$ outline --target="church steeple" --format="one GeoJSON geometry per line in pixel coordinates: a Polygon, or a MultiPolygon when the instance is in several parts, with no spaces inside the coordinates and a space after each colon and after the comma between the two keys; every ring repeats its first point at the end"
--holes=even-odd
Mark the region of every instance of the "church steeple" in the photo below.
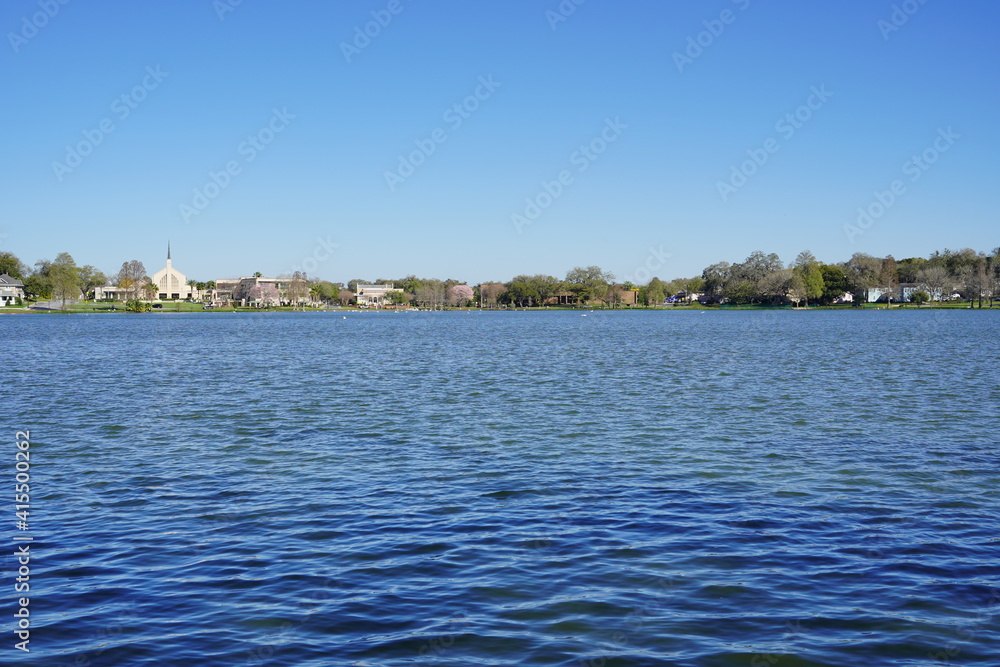
{"type": "Polygon", "coordinates": [[[171,258],[170,245],[169,239],[168,241],[167,260],[170,260],[171,258]]]}

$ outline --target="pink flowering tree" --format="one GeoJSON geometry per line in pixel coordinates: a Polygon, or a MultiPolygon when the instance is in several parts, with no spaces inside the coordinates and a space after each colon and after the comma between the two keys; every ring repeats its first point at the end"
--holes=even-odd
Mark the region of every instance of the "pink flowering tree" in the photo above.
{"type": "Polygon", "coordinates": [[[271,283],[261,283],[253,286],[248,294],[250,302],[255,302],[259,305],[279,305],[279,295],[276,286],[271,283]]]}
{"type": "Polygon", "coordinates": [[[463,306],[473,299],[474,295],[473,289],[470,286],[462,284],[463,285],[454,285],[448,289],[448,301],[451,306],[463,306]]]}

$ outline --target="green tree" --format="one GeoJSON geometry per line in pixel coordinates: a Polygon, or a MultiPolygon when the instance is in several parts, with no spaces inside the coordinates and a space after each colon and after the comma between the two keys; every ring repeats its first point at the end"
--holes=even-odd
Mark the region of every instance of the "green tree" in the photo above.
{"type": "Polygon", "coordinates": [[[568,291],[573,293],[577,301],[585,303],[595,299],[601,299],[605,297],[610,281],[614,280],[614,275],[595,266],[575,267],[568,272],[565,280],[568,291]]]}
{"type": "Polygon", "coordinates": [[[92,298],[93,293],[96,288],[106,285],[108,281],[107,275],[90,265],[85,265],[79,269],[79,287],[87,299],[92,298]]]}
{"type": "Polygon", "coordinates": [[[794,268],[801,280],[801,286],[797,285],[796,295],[802,297],[807,307],[810,300],[818,300],[823,296],[824,284],[823,276],[819,263],[809,250],[805,250],[798,255],[794,264],[794,268]]]}
{"type": "Polygon", "coordinates": [[[62,251],[48,267],[50,283],[52,287],[53,296],[61,300],[61,307],[65,309],[66,301],[74,299],[80,294],[80,271],[71,255],[62,251]]]}
{"type": "Polygon", "coordinates": [[[647,284],[640,293],[643,303],[648,306],[653,305],[662,305],[666,297],[666,291],[664,287],[664,283],[657,277],[653,277],[647,284]]]}
{"type": "Polygon", "coordinates": [[[918,307],[926,303],[930,300],[930,297],[925,291],[919,290],[914,292],[910,296],[910,301],[918,306],[918,307]]]}
{"type": "Polygon", "coordinates": [[[10,252],[0,252],[0,274],[7,274],[14,278],[23,280],[29,273],[28,268],[17,256],[10,252]]]}
{"type": "Polygon", "coordinates": [[[396,306],[406,305],[409,301],[407,294],[401,290],[394,290],[386,293],[387,302],[391,305],[396,306]]]}
{"type": "Polygon", "coordinates": [[[846,273],[840,266],[832,265],[820,265],[820,270],[823,281],[823,291],[819,298],[821,303],[825,305],[830,305],[836,300],[840,298],[851,289],[850,281],[846,273]]]}

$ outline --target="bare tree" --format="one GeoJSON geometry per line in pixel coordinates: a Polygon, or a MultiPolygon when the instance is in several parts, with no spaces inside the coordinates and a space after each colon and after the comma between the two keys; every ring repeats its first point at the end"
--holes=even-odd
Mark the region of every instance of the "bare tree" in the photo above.
{"type": "Polygon", "coordinates": [[[991,279],[987,269],[987,262],[985,257],[980,257],[975,264],[963,267],[960,275],[963,293],[965,297],[969,299],[971,308],[978,299],[979,308],[982,308],[983,297],[989,297],[991,279]]]}
{"type": "Polygon", "coordinates": [[[137,299],[139,295],[144,289],[147,273],[143,263],[137,260],[133,259],[122,264],[122,266],[115,279],[115,284],[120,288],[124,290],[127,299],[137,299]]]}
{"type": "Polygon", "coordinates": [[[296,271],[290,275],[285,274],[278,277],[286,282],[284,297],[292,306],[294,309],[298,308],[302,302],[308,299],[310,287],[308,281],[307,273],[300,271],[296,271]]]}
{"type": "Polygon", "coordinates": [[[919,271],[917,275],[917,281],[920,287],[929,294],[932,301],[940,301],[944,299],[946,291],[950,294],[950,289],[952,284],[952,280],[946,268],[942,266],[930,266],[919,271]]]}

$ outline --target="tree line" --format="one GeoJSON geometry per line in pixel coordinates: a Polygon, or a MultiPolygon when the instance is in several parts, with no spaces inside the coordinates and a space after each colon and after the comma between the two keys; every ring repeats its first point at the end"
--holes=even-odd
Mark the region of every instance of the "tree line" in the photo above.
{"type": "MultiPolygon", "coordinates": [[[[806,250],[786,266],[777,254],[754,251],[743,262],[710,264],[698,276],[665,280],[655,277],[644,285],[616,281],[613,274],[596,266],[574,267],[561,278],[545,274],[519,275],[506,282],[494,281],[471,286],[455,279],[419,278],[411,274],[402,278],[354,279],[344,283],[312,278],[301,272],[289,277],[287,298],[294,304],[309,298],[322,303],[348,305],[355,303],[359,284],[393,284],[395,289],[386,296],[389,305],[429,308],[476,306],[487,308],[555,305],[654,306],[669,302],[699,301],[710,303],[752,305],[828,305],[845,300],[845,294],[857,305],[874,299],[891,303],[902,299],[901,286],[908,286],[907,298],[913,302],[946,301],[957,295],[982,307],[1000,296],[1000,247],[988,253],[968,249],[935,251],[928,256],[899,259],[856,253],[843,263],[825,264],[806,250]]],[[[23,281],[25,293],[35,298],[67,300],[92,296],[96,287],[116,285],[129,300],[154,299],[158,291],[141,261],[127,260],[115,274],[107,275],[90,265],[78,266],[70,253],[62,252],[54,260],[40,259],[31,270],[11,252],[0,252],[0,271],[23,281]]],[[[200,291],[216,289],[215,281],[188,281],[189,286],[200,291]]]]}

